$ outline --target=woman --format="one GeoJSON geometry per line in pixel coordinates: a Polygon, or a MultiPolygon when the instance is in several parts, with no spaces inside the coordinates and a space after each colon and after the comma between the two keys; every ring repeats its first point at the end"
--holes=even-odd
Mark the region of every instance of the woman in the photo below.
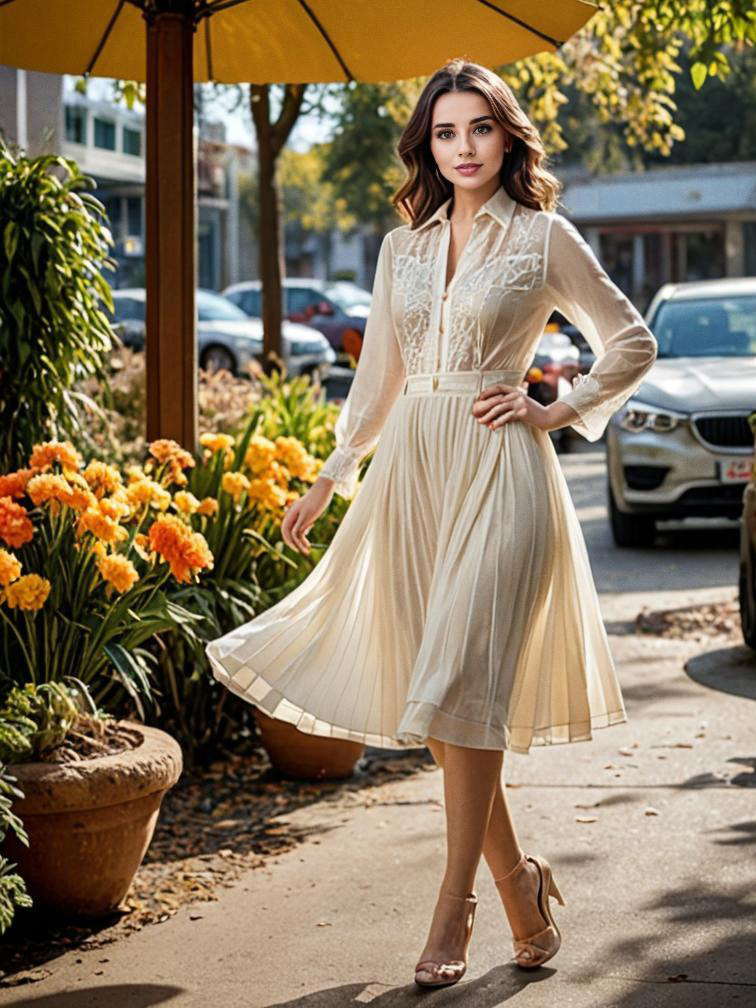
{"type": "Polygon", "coordinates": [[[545,148],[508,87],[484,67],[456,59],[431,76],[398,143],[408,176],[392,201],[408,221],[383,237],[359,365],[335,427],[336,445],[312,487],[286,512],[281,531],[288,546],[308,554],[307,532],[336,492],[353,497],[360,460],[376,449],[358,492],[320,562],[298,587],[273,607],[207,646],[215,677],[240,696],[306,732],[356,740],[386,748],[427,745],[443,770],[448,858],[415,980],[424,986],[454,983],[464,974],[477,897],[472,889],[482,852],[489,866],[511,927],[517,964],[534,968],[552,958],[561,941],[548,896],[562,901],[546,859],[522,852],[500,780],[504,749],[527,753],[530,746],[591,739],[592,729],[627,720],[581,531],[548,431],[571,425],[591,442],[600,437],[611,414],[631,396],[656,357],[656,342],[635,308],[611,281],[575,227],[554,210],[559,182],[542,167],[545,148]],[[560,400],[545,407],[527,395],[522,381],[554,307],[577,326],[597,353],[594,365],[560,400]]]}

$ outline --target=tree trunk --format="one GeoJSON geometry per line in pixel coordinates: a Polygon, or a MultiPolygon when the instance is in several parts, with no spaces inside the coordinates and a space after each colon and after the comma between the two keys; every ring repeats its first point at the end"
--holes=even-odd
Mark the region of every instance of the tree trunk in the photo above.
{"type": "Polygon", "coordinates": [[[282,280],[285,270],[280,208],[281,202],[276,173],[278,157],[296,121],[303,101],[306,84],[286,85],[280,115],[274,123],[270,119],[270,86],[250,84],[250,109],[256,132],[258,155],[259,228],[258,235],[259,263],[262,294],[263,348],[261,365],[268,376],[282,365],[281,325],[283,316],[282,280]]]}

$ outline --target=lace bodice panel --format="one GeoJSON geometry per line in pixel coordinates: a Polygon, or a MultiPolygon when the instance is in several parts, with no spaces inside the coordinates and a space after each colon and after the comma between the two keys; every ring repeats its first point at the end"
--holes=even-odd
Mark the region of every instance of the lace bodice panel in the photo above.
{"type": "Polygon", "coordinates": [[[381,430],[408,374],[466,370],[527,370],[554,307],[581,330],[597,357],[588,375],[580,375],[563,399],[578,413],[572,426],[590,441],[600,437],[612,413],[635,391],[656,357],[656,342],[636,308],[614,284],[575,227],[560,214],[532,209],[515,202],[502,187],[475,213],[472,229],[445,295],[444,286],[451,227],[447,214],[451,200],[444,202],[420,227],[399,226],[385,235],[378,257],[372,300],[356,374],[335,426],[336,447],[321,468],[321,475],[335,480],[334,490],[350,498],[356,488],[359,462],[376,446],[381,430]]]}
{"type": "Polygon", "coordinates": [[[391,311],[407,374],[465,370],[514,369],[529,366],[527,339],[511,340],[511,333],[528,293],[542,284],[545,240],[547,231],[547,219],[518,205],[514,210],[509,228],[483,214],[475,220],[444,299],[444,284],[451,226],[446,217],[435,227],[425,226],[415,233],[405,226],[392,231],[395,265],[391,296],[391,311]],[[441,310],[446,299],[446,313],[441,310]]]}

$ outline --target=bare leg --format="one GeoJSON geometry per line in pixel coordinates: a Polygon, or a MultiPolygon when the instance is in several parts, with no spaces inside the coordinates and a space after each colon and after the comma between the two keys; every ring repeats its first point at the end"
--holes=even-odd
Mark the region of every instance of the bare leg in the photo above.
{"type": "MultiPolygon", "coordinates": [[[[518,862],[523,852],[519,842],[500,773],[495,782],[491,811],[483,843],[482,852],[494,880],[509,874],[518,862]]],[[[537,869],[527,862],[524,869],[511,877],[511,884],[506,888],[507,896],[505,909],[514,937],[525,937],[535,933],[545,926],[545,922],[537,904],[536,895],[538,883],[537,869]]],[[[430,737],[426,743],[436,763],[443,768],[448,744],[430,737]]]]}
{"type": "MultiPolygon", "coordinates": [[[[463,898],[472,891],[492,804],[494,790],[501,771],[502,752],[457,746],[446,743],[443,769],[447,834],[447,852],[446,867],[439,892],[463,898]]],[[[465,922],[464,904],[440,899],[436,904],[427,940],[419,961],[428,960],[445,961],[464,958],[465,922]]],[[[430,980],[434,977],[423,972],[419,979],[430,980]]]]}

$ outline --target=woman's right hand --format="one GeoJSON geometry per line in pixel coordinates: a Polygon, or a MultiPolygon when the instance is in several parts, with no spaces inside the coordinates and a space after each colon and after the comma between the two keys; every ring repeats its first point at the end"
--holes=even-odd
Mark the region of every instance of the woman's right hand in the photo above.
{"type": "Polygon", "coordinates": [[[334,481],[324,476],[319,476],[308,491],[291,503],[285,513],[281,528],[282,537],[288,546],[306,555],[310,554],[310,545],[306,537],[307,532],[329,504],[333,491],[334,481]]]}

